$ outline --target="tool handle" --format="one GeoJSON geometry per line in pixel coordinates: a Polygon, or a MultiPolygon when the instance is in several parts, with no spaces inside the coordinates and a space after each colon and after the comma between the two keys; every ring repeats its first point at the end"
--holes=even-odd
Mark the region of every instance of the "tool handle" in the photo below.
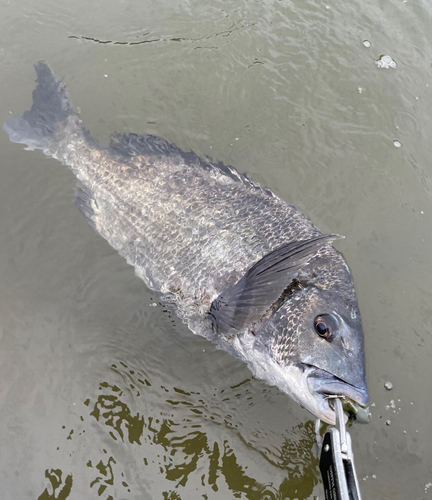
{"type": "Polygon", "coordinates": [[[357,479],[353,458],[350,434],[346,432],[344,438],[344,443],[347,449],[345,453],[341,451],[341,436],[338,428],[330,427],[325,434],[323,440],[319,465],[322,477],[326,500],[361,500],[361,496],[357,479]]]}

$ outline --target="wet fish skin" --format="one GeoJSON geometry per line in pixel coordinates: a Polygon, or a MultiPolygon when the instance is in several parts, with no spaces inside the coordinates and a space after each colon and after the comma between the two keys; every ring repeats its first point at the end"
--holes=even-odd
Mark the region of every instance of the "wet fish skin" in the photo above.
{"type": "Polygon", "coordinates": [[[69,166],[81,183],[76,190],[75,203],[91,224],[134,268],[150,288],[161,293],[165,301],[172,303],[177,313],[193,332],[205,336],[236,356],[246,361],[256,376],[276,385],[317,416],[330,423],[334,423],[334,413],[320,391],[332,376],[336,377],[339,391],[363,404],[367,403],[361,320],[351,276],[343,258],[330,244],[326,244],[310,255],[290,282],[283,300],[270,304],[262,318],[229,335],[211,321],[209,313],[215,300],[227,290],[236,285],[254,264],[289,242],[310,240],[322,234],[303,213],[233,168],[201,159],[192,152],[187,153],[158,137],[132,134],[113,136],[109,149],[99,146],[91,137],[73,108],[65,88],[44,62],[35,66],[38,75],[32,108],[20,117],[8,119],[4,126],[12,141],[26,144],[32,149],[39,149],[69,166]],[[315,316],[329,312],[337,317],[340,327],[332,343],[318,337],[313,326],[315,316]]]}

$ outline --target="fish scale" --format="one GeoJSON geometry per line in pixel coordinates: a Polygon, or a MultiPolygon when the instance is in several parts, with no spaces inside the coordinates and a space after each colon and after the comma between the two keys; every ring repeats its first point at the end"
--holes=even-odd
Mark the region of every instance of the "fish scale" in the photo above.
{"type": "Polygon", "coordinates": [[[38,76],[32,108],[21,116],[7,120],[3,126],[12,141],[26,144],[32,149],[40,149],[69,167],[79,180],[75,204],[91,224],[135,269],[136,273],[152,289],[159,292],[194,333],[204,336],[247,363],[256,376],[280,388],[318,417],[330,423],[335,421],[334,410],[328,404],[326,393],[344,395],[360,405],[367,404],[361,320],[350,272],[343,258],[330,243],[340,236],[322,234],[303,213],[248,177],[225,165],[200,158],[192,152],[186,152],[156,136],[131,134],[113,135],[109,148],[103,148],[94,141],[73,108],[65,88],[44,62],[35,65],[38,76]]]}
{"type": "Polygon", "coordinates": [[[231,179],[216,166],[211,170],[200,169],[199,165],[186,164],[180,156],[165,158],[137,155],[119,162],[109,150],[101,150],[98,159],[97,176],[92,176],[94,169],[87,165],[95,161],[92,151],[80,139],[68,141],[67,156],[55,156],[67,165],[76,164],[75,157],[79,155],[81,168],[75,173],[84,185],[91,189],[99,210],[91,218],[95,223],[96,230],[130,263],[135,266],[138,276],[146,277],[145,269],[153,276],[153,281],[146,284],[158,291],[175,294],[175,302],[187,322],[189,315],[196,316],[197,306],[204,312],[223,289],[239,279],[247,269],[264,255],[287,241],[313,236],[320,233],[302,213],[276,196],[268,194],[257,185],[245,185],[240,175],[238,181],[231,179]],[[82,160],[86,152],[90,153],[87,161],[82,160]],[[141,216],[133,215],[139,211],[141,216]]]}

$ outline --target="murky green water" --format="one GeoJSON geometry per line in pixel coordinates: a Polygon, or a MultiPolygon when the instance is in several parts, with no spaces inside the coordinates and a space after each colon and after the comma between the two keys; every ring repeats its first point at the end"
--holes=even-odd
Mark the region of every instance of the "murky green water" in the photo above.
{"type": "MultiPolygon", "coordinates": [[[[338,244],[353,272],[364,323],[369,387],[374,420],[368,425],[351,427],[357,469],[364,499],[432,499],[432,389],[432,159],[432,7],[427,1],[243,1],[76,1],[0,2],[0,122],[29,108],[34,77],[32,63],[44,58],[67,83],[73,102],[81,107],[83,119],[95,138],[104,143],[112,132],[155,133],[182,147],[235,166],[304,211],[320,229],[346,235],[338,244]],[[383,56],[390,56],[397,67],[381,68],[375,63],[383,56]],[[389,392],[383,386],[388,379],[395,387],[389,392]]],[[[0,493],[1,499],[262,499],[324,498],[315,453],[312,416],[275,389],[251,378],[247,367],[192,333],[165,310],[124,261],[92,230],[71,203],[75,181],[66,168],[39,153],[30,153],[0,133],[0,493]]]]}

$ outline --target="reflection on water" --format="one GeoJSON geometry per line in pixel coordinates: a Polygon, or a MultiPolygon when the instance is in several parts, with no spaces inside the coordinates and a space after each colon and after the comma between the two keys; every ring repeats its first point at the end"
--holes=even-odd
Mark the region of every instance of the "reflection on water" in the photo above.
{"type": "MultiPolygon", "coordinates": [[[[90,483],[90,488],[96,485],[97,489],[98,496],[102,495],[108,487],[114,485],[114,475],[112,467],[112,464],[116,464],[116,462],[112,456],[110,456],[105,463],[102,459],[94,466],[100,474],[90,483]]],[[[88,467],[92,468],[93,466],[90,459],[87,464],[88,467]]],[[[126,487],[129,485],[122,480],[122,485],[126,487]]],[[[112,496],[108,496],[107,499],[112,499],[112,496]]]]}
{"type": "Polygon", "coordinates": [[[73,480],[71,474],[67,475],[63,481],[62,477],[63,473],[60,469],[54,469],[48,470],[48,468],[45,472],[45,476],[48,480],[50,484],[50,488],[47,487],[43,492],[38,498],[38,500],[64,500],[69,497],[72,487],[73,480]]]}
{"type": "MultiPolygon", "coordinates": [[[[88,408],[88,414],[79,419],[99,429],[104,446],[99,457],[86,458],[86,465],[94,474],[88,488],[105,500],[112,500],[120,495],[134,494],[137,486],[127,477],[127,455],[139,462],[138,481],[147,481],[156,474],[159,482],[163,478],[172,484],[172,488],[163,492],[163,499],[188,499],[185,488],[191,481],[195,489],[202,488],[202,498],[206,498],[209,488],[214,492],[230,490],[236,498],[259,499],[308,499],[318,481],[318,461],[314,455],[314,435],[313,422],[301,423],[291,430],[289,438],[281,435],[277,451],[267,449],[259,450],[259,460],[269,462],[283,471],[284,479],[279,484],[259,482],[237,456],[233,440],[225,439],[225,429],[236,430],[240,422],[236,423],[231,415],[214,413],[209,403],[199,393],[189,392],[180,388],[160,386],[157,392],[166,401],[165,411],[148,402],[152,400],[155,388],[148,376],[142,372],[129,369],[124,362],[111,365],[111,369],[118,377],[118,383],[101,382],[98,388],[98,394],[84,401],[84,407],[88,408]],[[219,426],[221,441],[215,439],[209,426],[219,426]]],[[[72,489],[72,475],[68,475],[62,483],[62,470],[52,470],[45,473],[52,486],[52,494],[46,488],[38,500],[67,499],[72,489]]],[[[232,387],[234,398],[238,398],[245,382],[232,387]]],[[[81,432],[75,432],[73,439],[84,436],[85,430],[80,427],[81,432]]],[[[252,448],[241,435],[240,442],[252,448]]],[[[72,439],[73,429],[66,439],[72,439]]]]}

